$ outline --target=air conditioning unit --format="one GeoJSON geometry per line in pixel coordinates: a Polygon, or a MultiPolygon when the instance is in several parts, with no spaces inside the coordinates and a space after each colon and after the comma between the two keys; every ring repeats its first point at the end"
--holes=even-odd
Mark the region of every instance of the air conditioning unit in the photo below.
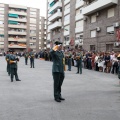
{"type": "Polygon", "coordinates": [[[114,45],[114,47],[116,47],[120,45],[120,43],[119,42],[115,42],[114,45]]]}
{"type": "Polygon", "coordinates": [[[100,27],[96,27],[96,31],[99,32],[101,30],[100,27]]]}
{"type": "Polygon", "coordinates": [[[97,12],[96,14],[97,18],[99,16],[99,12],[97,12]]]}
{"type": "Polygon", "coordinates": [[[114,28],[115,27],[119,27],[119,23],[117,22],[115,23],[113,23],[114,28]]]}

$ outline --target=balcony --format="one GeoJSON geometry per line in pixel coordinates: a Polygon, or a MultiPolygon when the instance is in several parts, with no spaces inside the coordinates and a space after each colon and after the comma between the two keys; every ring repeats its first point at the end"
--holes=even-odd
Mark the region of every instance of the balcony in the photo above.
{"type": "Polygon", "coordinates": [[[0,3],[0,7],[4,7],[5,5],[0,3]]]}
{"type": "Polygon", "coordinates": [[[71,0],[64,0],[64,5],[68,4],[70,1],[71,0]]]}
{"type": "Polygon", "coordinates": [[[0,37],[0,42],[3,42],[4,40],[5,39],[0,37]]]}
{"type": "Polygon", "coordinates": [[[27,16],[27,12],[19,11],[10,10],[9,13],[10,14],[16,14],[24,16],[27,16]]]}
{"type": "Polygon", "coordinates": [[[49,17],[49,21],[51,22],[54,21],[54,20],[59,18],[62,17],[62,12],[56,12],[56,13],[49,17]]]}
{"type": "Polygon", "coordinates": [[[55,5],[49,9],[49,13],[50,13],[54,10],[58,9],[62,7],[62,2],[61,1],[57,1],[59,2],[55,3],[55,5]]]}
{"type": "Polygon", "coordinates": [[[64,31],[64,36],[65,36],[69,35],[69,31],[64,31]]]}
{"type": "Polygon", "coordinates": [[[77,2],[76,5],[76,9],[77,9],[83,6],[84,5],[84,1],[79,1],[81,2],[77,2]]]}
{"type": "Polygon", "coordinates": [[[75,28],[75,33],[78,33],[83,32],[83,26],[82,26],[75,28]]]}
{"type": "Polygon", "coordinates": [[[5,46],[0,44],[0,48],[5,48],[3,47],[5,46]]]}
{"type": "Polygon", "coordinates": [[[8,38],[8,41],[15,41],[22,42],[26,42],[27,41],[26,38],[8,38]]]}
{"type": "Polygon", "coordinates": [[[30,46],[30,48],[35,49],[36,47],[37,46],[34,45],[30,46]]]}
{"type": "Polygon", "coordinates": [[[69,19],[65,21],[64,22],[64,26],[70,24],[70,19],[69,19]]]}
{"type": "Polygon", "coordinates": [[[32,37],[36,36],[36,33],[30,33],[30,37],[31,37],[34,36],[32,37]]]}
{"type": "Polygon", "coordinates": [[[31,44],[32,43],[36,43],[36,40],[34,40],[30,39],[31,44]]]}
{"type": "Polygon", "coordinates": [[[27,22],[27,19],[26,18],[22,19],[18,18],[10,18],[9,16],[8,20],[12,21],[23,22],[27,22]]]}
{"type": "Polygon", "coordinates": [[[34,15],[30,15],[31,18],[36,18],[37,17],[35,13],[34,15]]]}
{"type": "Polygon", "coordinates": [[[0,14],[4,14],[4,11],[0,11],[0,14]]]}
{"type": "Polygon", "coordinates": [[[0,21],[4,21],[4,17],[0,17],[0,21]]]}
{"type": "Polygon", "coordinates": [[[64,12],[64,16],[70,13],[70,7],[68,10],[67,8],[64,12]]]}
{"type": "Polygon", "coordinates": [[[83,15],[81,14],[79,14],[75,16],[75,20],[77,21],[81,19],[83,19],[83,15]]]}
{"type": "Polygon", "coordinates": [[[11,31],[8,31],[8,34],[15,35],[27,35],[27,33],[25,32],[11,31]]]}
{"type": "Polygon", "coordinates": [[[9,8],[15,8],[19,9],[17,8],[23,9],[27,9],[27,7],[25,6],[15,5],[9,4],[9,8]]]}
{"type": "Polygon", "coordinates": [[[22,28],[26,29],[28,27],[25,25],[17,25],[9,24],[8,27],[11,28],[22,28]]]}
{"type": "Polygon", "coordinates": [[[62,27],[62,22],[58,21],[56,21],[56,22],[52,24],[49,26],[49,30],[51,30],[57,28],[62,27]]]}
{"type": "Polygon", "coordinates": [[[118,4],[118,0],[104,0],[104,3],[103,0],[97,0],[95,1],[89,5],[84,8],[83,9],[83,15],[88,15],[100,10],[110,6],[118,4]]]}
{"type": "Polygon", "coordinates": [[[4,28],[4,24],[0,24],[0,27],[4,28]]]}
{"type": "Polygon", "coordinates": [[[10,44],[9,43],[8,48],[26,48],[26,44],[10,44]]]}

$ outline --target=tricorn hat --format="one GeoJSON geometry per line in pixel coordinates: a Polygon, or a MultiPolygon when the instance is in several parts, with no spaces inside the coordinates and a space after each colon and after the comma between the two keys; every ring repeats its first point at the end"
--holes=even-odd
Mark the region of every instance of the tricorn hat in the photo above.
{"type": "Polygon", "coordinates": [[[57,45],[61,45],[63,43],[59,41],[55,41],[54,44],[57,45]]]}

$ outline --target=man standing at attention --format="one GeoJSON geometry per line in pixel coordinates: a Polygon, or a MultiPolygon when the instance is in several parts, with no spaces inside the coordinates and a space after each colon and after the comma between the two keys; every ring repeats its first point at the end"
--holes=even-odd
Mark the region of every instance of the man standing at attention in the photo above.
{"type": "Polygon", "coordinates": [[[52,72],[54,83],[54,98],[56,102],[61,102],[61,100],[65,100],[66,99],[62,98],[61,92],[61,88],[64,78],[64,66],[63,62],[64,58],[64,55],[62,51],[62,43],[58,41],[57,42],[56,40],[55,45],[51,51],[50,50],[51,57],[52,55],[53,64],[52,68],[52,72]]]}

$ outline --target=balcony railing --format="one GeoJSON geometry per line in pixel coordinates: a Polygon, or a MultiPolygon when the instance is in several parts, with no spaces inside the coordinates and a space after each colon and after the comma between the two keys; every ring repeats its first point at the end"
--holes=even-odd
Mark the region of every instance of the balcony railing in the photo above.
{"type": "Polygon", "coordinates": [[[76,14],[75,20],[77,21],[81,19],[83,19],[83,15],[82,14],[78,14],[77,16],[76,14]]]}
{"type": "Polygon", "coordinates": [[[77,2],[76,5],[76,9],[77,9],[83,6],[84,5],[84,1],[79,1],[81,2],[77,2]]]}
{"type": "Polygon", "coordinates": [[[70,1],[71,0],[64,0],[64,5],[68,4],[70,1]]]}
{"type": "Polygon", "coordinates": [[[50,25],[49,28],[50,30],[60,27],[62,27],[62,22],[58,21],[56,21],[56,22],[50,25]]]}
{"type": "Polygon", "coordinates": [[[26,48],[26,44],[10,44],[9,43],[8,48],[26,48]]]}
{"type": "Polygon", "coordinates": [[[27,16],[27,12],[19,11],[10,10],[9,13],[12,14],[19,14],[17,15],[27,16]]]}
{"type": "Polygon", "coordinates": [[[27,19],[25,18],[10,18],[9,16],[8,20],[21,22],[27,22],[27,19]]]}
{"type": "Polygon", "coordinates": [[[62,17],[62,12],[57,12],[53,14],[53,15],[49,17],[49,20],[50,22],[54,21],[54,20],[59,18],[62,17]]]}
{"type": "Polygon", "coordinates": [[[64,15],[66,15],[70,13],[70,9],[71,8],[67,9],[64,11],[64,15]]]}
{"type": "Polygon", "coordinates": [[[8,41],[15,41],[22,42],[26,42],[27,41],[26,38],[10,38],[12,37],[8,38],[8,41]]]}
{"type": "Polygon", "coordinates": [[[49,9],[49,13],[53,12],[52,11],[62,7],[62,3],[63,2],[60,1],[56,2],[54,6],[49,9]]]}
{"type": "Polygon", "coordinates": [[[28,27],[25,25],[17,25],[9,24],[8,27],[11,28],[22,28],[26,29],[28,27]]]}
{"type": "Polygon", "coordinates": [[[76,28],[75,29],[75,33],[83,32],[83,26],[81,26],[76,28]]]}
{"type": "Polygon", "coordinates": [[[103,0],[105,1],[101,0],[97,0],[95,1],[89,5],[83,8],[83,13],[84,15],[88,15],[100,10],[104,9],[105,8],[113,5],[118,4],[118,0],[103,0]]]}
{"type": "Polygon", "coordinates": [[[8,34],[19,35],[27,35],[27,33],[25,32],[11,31],[8,31],[8,34]]]}

